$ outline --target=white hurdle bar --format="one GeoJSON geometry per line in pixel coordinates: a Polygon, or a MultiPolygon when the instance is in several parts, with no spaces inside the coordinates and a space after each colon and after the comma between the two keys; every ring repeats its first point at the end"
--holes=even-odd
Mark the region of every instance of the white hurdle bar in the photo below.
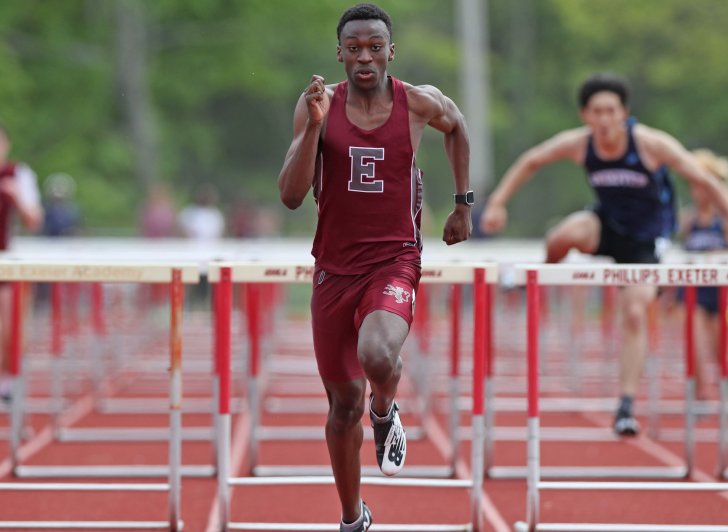
{"type": "MultiPolygon", "coordinates": [[[[515,523],[516,530],[531,532],[547,530],[592,531],[598,530],[629,531],[636,530],[702,532],[724,530],[728,528],[709,525],[639,525],[645,528],[636,528],[633,524],[572,523],[539,523],[539,489],[581,490],[653,490],[728,491],[728,483],[647,482],[639,483],[615,482],[541,482],[539,422],[539,347],[538,343],[539,325],[539,287],[545,285],[686,286],[687,304],[685,333],[687,386],[686,415],[686,464],[683,477],[689,476],[692,465],[692,441],[690,437],[692,409],[691,404],[694,397],[694,375],[692,325],[692,313],[695,301],[694,292],[696,286],[728,286],[728,266],[708,265],[586,265],[550,264],[546,265],[523,265],[516,268],[517,282],[527,286],[528,429],[527,452],[528,457],[526,521],[515,523]]],[[[721,322],[721,330],[727,328],[724,318],[721,322]]],[[[725,298],[723,297],[723,309],[725,312],[725,298]]]]}
{"type": "MultiPolygon", "coordinates": [[[[0,280],[13,282],[13,308],[10,357],[13,382],[13,395],[11,415],[11,459],[14,476],[43,476],[44,466],[20,466],[18,455],[21,429],[23,388],[21,373],[22,319],[22,282],[101,282],[134,283],[168,283],[170,287],[170,420],[169,463],[166,469],[167,483],[108,484],[88,483],[0,483],[0,490],[27,490],[42,491],[65,490],[96,491],[169,491],[169,520],[155,522],[123,521],[119,522],[59,521],[48,527],[48,522],[32,521],[0,521],[0,528],[58,528],[93,529],[114,528],[118,529],[161,528],[173,531],[181,530],[183,526],[180,509],[181,465],[182,338],[181,334],[183,301],[183,283],[198,283],[198,266],[191,264],[163,264],[83,262],[37,262],[0,260],[0,280]]],[[[65,466],[64,477],[77,476],[70,467],[65,466]]],[[[83,474],[89,473],[90,468],[81,468],[83,474]]]]}
{"type": "MultiPolygon", "coordinates": [[[[314,269],[312,264],[288,263],[269,264],[257,262],[210,263],[208,271],[209,282],[217,284],[215,330],[220,337],[215,343],[218,354],[216,365],[219,373],[220,396],[218,430],[218,490],[220,530],[336,530],[338,525],[302,523],[230,523],[230,487],[237,485],[333,484],[333,476],[306,477],[298,476],[263,477],[230,477],[229,466],[231,429],[230,414],[230,314],[233,283],[259,283],[264,282],[311,283],[314,269]]],[[[459,284],[474,284],[473,410],[472,423],[473,436],[472,455],[473,478],[469,480],[444,479],[361,477],[362,484],[422,487],[470,488],[472,514],[470,523],[450,525],[376,525],[378,530],[424,531],[429,530],[482,532],[484,521],[481,493],[483,485],[483,455],[484,369],[486,358],[485,328],[489,311],[485,297],[487,285],[497,282],[497,268],[494,264],[468,263],[428,264],[423,266],[421,282],[459,284]]],[[[254,388],[249,390],[250,395],[258,392],[254,388]]]]}

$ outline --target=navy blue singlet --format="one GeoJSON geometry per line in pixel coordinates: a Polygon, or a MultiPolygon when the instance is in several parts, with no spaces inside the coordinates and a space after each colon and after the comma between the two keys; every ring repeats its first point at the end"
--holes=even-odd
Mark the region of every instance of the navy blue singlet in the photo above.
{"type": "Polygon", "coordinates": [[[692,222],[684,241],[684,248],[688,251],[697,252],[712,251],[726,249],[727,245],[724,235],[723,224],[721,218],[717,216],[707,225],[700,225],[697,220],[692,222]]]}
{"type": "Polygon", "coordinates": [[[659,237],[668,237],[674,232],[676,224],[675,196],[673,187],[667,167],[663,166],[652,172],[645,167],[640,158],[633,135],[634,118],[627,122],[628,146],[624,156],[614,160],[602,160],[596,152],[590,135],[584,165],[590,185],[597,195],[598,203],[596,209],[602,219],[617,233],[638,241],[651,241],[659,237]]]}

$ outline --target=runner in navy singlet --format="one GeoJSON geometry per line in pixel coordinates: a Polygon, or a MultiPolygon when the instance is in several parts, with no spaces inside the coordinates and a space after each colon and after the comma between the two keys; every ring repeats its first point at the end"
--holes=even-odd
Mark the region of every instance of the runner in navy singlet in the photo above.
{"type": "Polygon", "coordinates": [[[316,74],[299,99],[294,114],[294,136],[278,180],[281,199],[291,210],[299,207],[312,188],[318,211],[318,223],[312,251],[316,261],[311,304],[314,347],[319,370],[329,400],[326,439],[342,511],[341,532],[364,532],[372,523],[371,513],[360,497],[361,468],[359,454],[363,438],[362,419],[367,381],[372,389],[367,407],[374,432],[377,461],[383,473],[390,476],[402,470],[406,454],[406,440],[395,399],[402,368],[400,350],[411,325],[420,274],[422,175],[414,159],[426,125],[444,133],[446,152],[453,170],[455,205],[444,225],[443,239],[449,246],[470,237],[469,144],[464,118],[453,102],[434,86],[413,86],[387,74],[387,65],[396,56],[389,14],[372,4],[359,4],[344,12],[337,27],[337,58],[344,66],[347,80],[328,85],[316,74]]]}
{"type": "Polygon", "coordinates": [[[589,137],[584,165],[589,183],[597,197],[597,203],[593,209],[599,218],[602,225],[599,246],[594,254],[612,257],[618,263],[650,263],[657,262],[655,243],[659,238],[669,238],[676,229],[675,199],[673,186],[666,166],[662,165],[655,170],[648,169],[642,161],[634,137],[634,119],[627,122],[627,149],[620,158],[606,160],[600,157],[595,148],[593,135],[589,137]]]}
{"type": "MultiPolygon", "coordinates": [[[[718,361],[719,318],[718,313],[718,287],[698,287],[696,291],[696,308],[693,321],[695,349],[696,375],[696,395],[699,400],[710,399],[712,380],[711,361],[718,361]]],[[[691,208],[682,213],[680,233],[684,249],[689,252],[702,253],[725,251],[728,247],[728,226],[725,222],[725,218],[719,215],[704,188],[699,186],[692,186],[690,190],[692,201],[691,208]]],[[[722,157],[717,157],[711,150],[700,149],[693,152],[700,165],[707,171],[716,176],[724,186],[728,181],[728,160],[722,157]]],[[[683,299],[681,290],[679,299],[683,299]]]]}
{"type": "MultiPolygon", "coordinates": [[[[670,167],[691,184],[704,187],[723,215],[728,214],[728,195],[715,177],[700,167],[695,159],[675,138],[664,132],[633,121],[629,116],[629,92],[627,82],[614,74],[596,74],[583,83],[577,95],[583,127],[563,131],[526,151],[507,171],[489,199],[480,221],[482,230],[489,234],[501,230],[507,222],[506,204],[514,193],[543,166],[561,160],[568,160],[586,168],[589,181],[597,197],[596,207],[570,215],[549,232],[546,239],[546,260],[551,263],[560,262],[573,248],[583,253],[608,256],[621,263],[657,263],[656,239],[671,235],[675,224],[674,199],[666,168],[670,167]]],[[[614,428],[619,435],[636,435],[640,429],[632,410],[646,353],[647,307],[656,295],[656,287],[630,286],[620,291],[624,331],[619,373],[621,396],[615,417],[614,428]]]]}
{"type": "MultiPolygon", "coordinates": [[[[6,129],[0,124],[0,253],[8,249],[12,234],[12,217],[16,214],[24,226],[33,231],[40,228],[43,218],[43,212],[35,173],[25,164],[11,161],[7,159],[10,149],[10,142],[6,129]]],[[[11,292],[9,283],[0,283],[0,399],[8,400],[11,396],[10,381],[6,374],[8,359],[6,353],[10,331],[11,307],[11,292]]]]}

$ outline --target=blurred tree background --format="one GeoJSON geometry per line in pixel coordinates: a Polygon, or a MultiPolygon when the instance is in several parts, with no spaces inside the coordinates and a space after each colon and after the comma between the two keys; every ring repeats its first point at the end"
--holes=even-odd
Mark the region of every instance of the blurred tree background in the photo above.
{"type": "MultiPolygon", "coordinates": [[[[342,80],[343,68],[336,60],[336,26],[339,16],[352,2],[335,0],[12,0],[0,4],[0,119],[12,135],[14,158],[25,160],[37,171],[40,181],[53,172],[67,172],[77,180],[79,201],[89,234],[134,234],[138,208],[151,184],[161,181],[172,186],[178,206],[187,202],[196,183],[211,182],[219,188],[226,209],[238,198],[245,197],[253,205],[279,212],[286,235],[312,235],[316,212],[312,198],[299,211],[287,212],[278,202],[276,179],[291,136],[292,113],[296,100],[314,72],[333,82],[342,80]]],[[[670,132],[690,148],[705,146],[726,154],[728,134],[728,67],[722,55],[728,47],[728,1],[716,0],[488,0],[490,85],[495,175],[486,177],[493,184],[521,150],[561,129],[579,125],[575,94],[581,80],[594,71],[614,70],[629,77],[634,91],[632,109],[641,121],[670,132]]],[[[455,18],[454,0],[383,0],[379,3],[393,16],[397,57],[389,72],[414,84],[434,84],[459,103],[461,99],[458,84],[461,53],[455,18]]],[[[539,237],[557,218],[592,201],[581,170],[565,163],[544,170],[513,201],[508,236],[539,237]]],[[[417,158],[425,173],[425,195],[433,213],[433,235],[451,207],[452,181],[439,134],[427,133],[417,158]]]]}

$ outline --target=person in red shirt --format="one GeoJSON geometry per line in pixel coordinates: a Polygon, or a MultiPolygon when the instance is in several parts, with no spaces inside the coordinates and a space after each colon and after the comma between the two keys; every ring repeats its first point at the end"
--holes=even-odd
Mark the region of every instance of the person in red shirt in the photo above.
{"type": "MultiPolygon", "coordinates": [[[[32,231],[37,231],[43,223],[43,211],[35,173],[25,164],[8,160],[8,156],[11,145],[7,131],[4,126],[0,125],[0,255],[9,248],[11,236],[11,214],[16,213],[23,226],[32,231]]],[[[6,400],[11,399],[10,380],[7,374],[8,362],[7,352],[9,344],[11,309],[11,292],[9,283],[0,281],[0,398],[6,400]]]]}
{"type": "Polygon", "coordinates": [[[312,188],[319,215],[312,253],[316,262],[311,303],[314,346],[319,372],[329,400],[326,438],[342,511],[341,532],[364,532],[372,522],[371,513],[360,497],[362,426],[367,381],[372,389],[368,404],[375,440],[377,460],[384,475],[394,475],[403,468],[407,444],[395,398],[403,364],[399,354],[410,328],[419,279],[422,242],[420,231],[423,175],[414,158],[426,125],[443,133],[454,180],[455,204],[444,225],[443,239],[449,246],[467,239],[472,229],[470,214],[473,193],[469,189],[469,141],[464,117],[453,102],[434,86],[414,86],[387,74],[388,64],[396,58],[390,16],[374,4],[358,4],[345,11],[337,26],[337,60],[343,64],[347,80],[328,85],[322,76],[314,75],[298,101],[294,114],[294,135],[278,180],[281,201],[290,209],[297,209],[312,188]]]}

